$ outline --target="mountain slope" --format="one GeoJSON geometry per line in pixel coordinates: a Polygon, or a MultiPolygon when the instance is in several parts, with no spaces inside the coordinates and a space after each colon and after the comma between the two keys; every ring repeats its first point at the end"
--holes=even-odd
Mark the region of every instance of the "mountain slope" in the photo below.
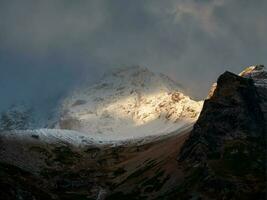
{"type": "Polygon", "coordinates": [[[266,140],[267,102],[266,73],[262,66],[253,66],[241,73],[243,77],[227,72],[220,76],[217,83],[213,88],[193,129],[192,124],[197,119],[198,111],[201,102],[194,102],[188,97],[182,96],[180,87],[169,79],[140,68],[120,69],[111,76],[107,76],[101,83],[90,88],[86,87],[66,98],[62,111],[62,117],[58,122],[57,127],[80,130],[49,129],[18,131],[13,130],[0,132],[0,195],[5,199],[39,200],[44,199],[102,199],[113,200],[126,199],[130,200],[147,199],[159,200],[186,199],[265,199],[266,187],[266,140]],[[111,113],[114,119],[110,121],[103,117],[111,113]],[[160,124],[158,129],[153,129],[152,123],[160,124]],[[118,134],[106,127],[117,128],[118,134]],[[164,108],[159,110],[150,110],[149,107],[164,108]],[[187,106],[194,111],[179,108],[187,106]],[[125,112],[125,107],[130,110],[131,115],[125,112]],[[137,93],[131,97],[132,88],[137,93]],[[124,98],[129,96],[130,100],[125,103],[124,98]],[[155,101],[164,102],[160,107],[155,101]],[[116,90],[123,85],[128,86],[120,90],[116,90]],[[148,128],[153,131],[146,135],[148,128]],[[129,128],[130,136],[125,127],[129,128]],[[192,109],[196,104],[198,109],[192,109]],[[150,116],[144,118],[144,113],[150,116]],[[100,126],[104,121],[106,126],[100,126]],[[104,97],[101,101],[98,97],[104,97]],[[143,103],[142,98],[147,99],[143,103]],[[167,116],[172,113],[171,117],[167,116]]]}
{"type": "Polygon", "coordinates": [[[135,141],[131,140],[122,142],[114,141],[104,142],[95,138],[90,138],[88,134],[65,130],[54,130],[50,129],[0,132],[0,194],[3,199],[12,200],[20,199],[25,200],[56,199],[70,200],[79,199],[111,199],[115,200],[120,199],[156,199],[175,188],[177,183],[181,180],[182,174],[177,164],[176,156],[191,129],[191,127],[181,130],[179,130],[168,136],[145,140],[141,138],[135,141]]]}
{"type": "Polygon", "coordinates": [[[66,98],[62,107],[61,117],[58,121],[55,129],[27,130],[23,131],[13,130],[0,132],[0,193],[2,198],[11,199],[33,200],[40,199],[119,199],[160,199],[168,192],[174,189],[183,176],[177,164],[176,156],[192,128],[193,124],[197,118],[203,102],[196,102],[181,93],[181,87],[163,75],[157,75],[145,69],[135,67],[133,68],[120,69],[110,75],[105,76],[101,82],[89,88],[85,86],[66,98]]]}
{"type": "Polygon", "coordinates": [[[162,74],[155,74],[145,68],[137,67],[129,67],[114,71],[108,75],[104,76],[103,80],[93,86],[86,86],[75,91],[64,100],[61,110],[61,117],[56,126],[57,128],[74,130],[94,135],[100,135],[106,138],[115,139],[136,138],[141,136],[145,136],[168,133],[193,123],[197,118],[202,106],[202,102],[197,102],[184,95],[179,85],[162,74]]]}
{"type": "Polygon", "coordinates": [[[202,112],[182,150],[178,157],[181,164],[187,177],[183,184],[179,186],[176,195],[182,196],[182,199],[192,198],[211,199],[265,199],[266,191],[266,138],[267,130],[266,128],[267,120],[266,116],[267,112],[267,94],[266,81],[267,75],[262,66],[252,66],[243,72],[238,76],[227,71],[219,77],[216,88],[211,93],[210,98],[205,101],[202,112]]]}

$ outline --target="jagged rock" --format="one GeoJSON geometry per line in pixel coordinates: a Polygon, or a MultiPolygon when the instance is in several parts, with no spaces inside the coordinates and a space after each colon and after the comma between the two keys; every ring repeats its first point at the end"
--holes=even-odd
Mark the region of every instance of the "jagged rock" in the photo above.
{"type": "Polygon", "coordinates": [[[245,70],[239,74],[241,76],[247,78],[253,79],[254,82],[257,87],[267,87],[267,73],[264,69],[264,66],[262,65],[257,65],[255,66],[251,66],[249,67],[245,70]]]}
{"type": "Polygon", "coordinates": [[[197,122],[189,138],[184,145],[179,156],[179,161],[183,165],[187,178],[180,187],[178,193],[184,197],[190,196],[190,194],[195,193],[197,197],[204,199],[265,199],[266,195],[266,133],[266,125],[267,121],[266,114],[267,103],[265,82],[266,78],[266,73],[261,65],[248,68],[238,76],[230,72],[226,72],[219,77],[216,88],[211,96],[204,103],[203,109],[197,122]]]}

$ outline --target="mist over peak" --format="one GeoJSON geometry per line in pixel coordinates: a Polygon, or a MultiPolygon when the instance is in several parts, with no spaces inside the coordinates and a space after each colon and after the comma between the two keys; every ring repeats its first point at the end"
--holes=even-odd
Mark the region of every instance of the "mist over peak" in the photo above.
{"type": "Polygon", "coordinates": [[[217,76],[226,70],[240,72],[243,66],[257,63],[266,63],[267,30],[266,17],[267,2],[262,0],[256,2],[239,0],[207,1],[189,1],[173,0],[148,2],[148,1],[127,3],[121,0],[115,2],[103,1],[77,1],[73,3],[69,1],[41,1],[29,0],[23,1],[15,0],[11,2],[3,0],[0,7],[0,91],[2,95],[0,102],[0,111],[15,103],[23,101],[43,107],[52,106],[56,100],[85,80],[91,84],[99,80],[102,75],[119,66],[130,66],[135,65],[146,66],[150,71],[162,73],[185,86],[190,96],[195,96],[201,99],[206,96],[211,83],[215,81],[217,76]]]}

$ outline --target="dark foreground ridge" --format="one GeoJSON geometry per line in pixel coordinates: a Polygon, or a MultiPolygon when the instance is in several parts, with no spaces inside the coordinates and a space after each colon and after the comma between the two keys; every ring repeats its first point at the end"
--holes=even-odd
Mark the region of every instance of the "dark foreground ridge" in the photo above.
{"type": "MultiPolygon", "coordinates": [[[[256,81],[250,78],[243,78],[227,71],[219,77],[216,88],[212,96],[205,101],[201,114],[189,138],[184,145],[178,159],[183,166],[186,174],[186,179],[176,192],[175,196],[179,196],[182,199],[200,198],[201,199],[259,199],[266,199],[266,140],[267,88],[262,85],[253,84],[260,79],[267,80],[266,72],[262,71],[261,76],[258,76],[256,81]]],[[[263,66],[257,66],[250,73],[254,73],[259,67],[263,69],[263,66]]],[[[244,73],[248,77],[248,73],[244,73]]]]}

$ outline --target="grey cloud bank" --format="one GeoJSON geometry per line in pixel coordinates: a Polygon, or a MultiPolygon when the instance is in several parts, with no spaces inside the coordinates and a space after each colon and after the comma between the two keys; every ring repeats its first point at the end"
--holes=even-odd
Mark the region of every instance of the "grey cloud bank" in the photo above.
{"type": "Polygon", "coordinates": [[[241,71],[243,67],[253,64],[266,64],[267,42],[266,36],[267,32],[267,1],[263,0],[252,1],[246,0],[177,0],[125,1],[121,0],[111,1],[84,1],[80,0],[74,1],[68,0],[48,1],[28,0],[23,1],[15,0],[0,0],[0,90],[1,94],[0,109],[18,101],[24,101],[42,105],[54,104],[55,100],[74,86],[87,79],[92,83],[98,79],[102,73],[114,67],[134,65],[146,66],[153,71],[165,73],[185,86],[191,95],[202,98],[206,96],[211,83],[216,79],[219,74],[226,70],[237,72],[241,71]]]}

